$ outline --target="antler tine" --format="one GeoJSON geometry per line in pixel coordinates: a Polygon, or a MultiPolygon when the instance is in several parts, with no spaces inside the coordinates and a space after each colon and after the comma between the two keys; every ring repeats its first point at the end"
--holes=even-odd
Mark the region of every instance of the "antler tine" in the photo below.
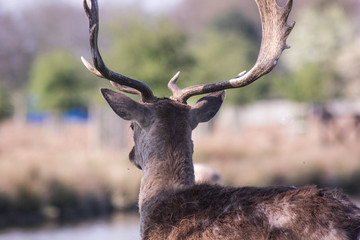
{"type": "Polygon", "coordinates": [[[119,73],[114,72],[107,68],[101,56],[98,46],[99,17],[98,4],[97,0],[91,0],[89,7],[87,0],[84,0],[83,3],[85,11],[89,19],[90,44],[91,48],[93,62],[95,67],[92,66],[89,62],[82,58],[83,63],[87,67],[89,71],[102,78],[107,79],[116,83],[116,88],[124,92],[140,94],[144,102],[148,102],[154,99],[153,93],[150,87],[146,84],[140,81],[130,78],[119,73]]]}
{"type": "MultiPolygon", "coordinates": [[[[132,94],[136,94],[141,96],[143,94],[137,90],[133,88],[125,86],[113,81],[110,81],[111,84],[117,89],[123,92],[129,93],[132,94]]],[[[86,68],[95,75],[101,78],[105,78],[102,74],[89,63],[85,58],[81,57],[81,59],[86,68]]]]}
{"type": "Polygon", "coordinates": [[[259,54],[255,64],[250,71],[241,73],[233,79],[226,80],[210,84],[197,85],[178,90],[174,92],[172,98],[182,102],[186,102],[186,100],[192,96],[207,93],[214,92],[226,89],[243,87],[253,82],[262,76],[270,72],[276,65],[283,50],[290,47],[285,43],[287,38],[296,23],[288,25],[287,20],[293,4],[293,0],[288,0],[285,6],[281,7],[277,4],[276,0],[256,0],[260,14],[262,26],[262,39],[259,54]]]}
{"type": "Polygon", "coordinates": [[[81,57],[81,60],[85,67],[91,72],[95,75],[101,78],[106,78],[95,68],[83,57],[81,57]]]}
{"type": "Polygon", "coordinates": [[[177,81],[180,75],[180,71],[176,73],[170,80],[168,84],[168,89],[174,94],[172,95],[176,95],[178,91],[182,91],[181,90],[176,84],[176,80],[177,81]]]}
{"type": "Polygon", "coordinates": [[[120,91],[131,94],[134,94],[142,96],[141,92],[140,92],[136,89],[122,85],[112,81],[110,81],[111,85],[120,91]]]}

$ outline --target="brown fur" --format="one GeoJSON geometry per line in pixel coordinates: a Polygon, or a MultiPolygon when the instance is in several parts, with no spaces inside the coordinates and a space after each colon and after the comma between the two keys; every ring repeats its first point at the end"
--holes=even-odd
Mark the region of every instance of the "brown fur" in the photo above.
{"type": "Polygon", "coordinates": [[[300,188],[288,187],[276,187],[256,188],[252,187],[234,188],[206,185],[196,185],[185,189],[165,191],[144,203],[151,212],[145,222],[143,239],[315,239],[355,239],[360,229],[360,210],[348,200],[346,196],[339,191],[324,189],[318,189],[312,185],[300,188]]]}

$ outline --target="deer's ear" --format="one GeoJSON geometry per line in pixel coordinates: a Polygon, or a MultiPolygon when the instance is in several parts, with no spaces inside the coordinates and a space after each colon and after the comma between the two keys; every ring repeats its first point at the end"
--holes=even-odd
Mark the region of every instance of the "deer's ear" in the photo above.
{"type": "Polygon", "coordinates": [[[151,120],[152,113],[150,109],[144,105],[135,101],[129,97],[122,93],[113,91],[109,89],[103,88],[100,90],[105,99],[116,114],[125,120],[135,121],[142,127],[146,127],[150,124],[151,120]]]}
{"type": "Polygon", "coordinates": [[[191,108],[190,113],[190,119],[191,123],[190,123],[193,130],[200,122],[206,122],[212,119],[216,114],[220,108],[224,100],[225,96],[225,91],[218,91],[220,92],[211,93],[202,98],[191,108]]]}

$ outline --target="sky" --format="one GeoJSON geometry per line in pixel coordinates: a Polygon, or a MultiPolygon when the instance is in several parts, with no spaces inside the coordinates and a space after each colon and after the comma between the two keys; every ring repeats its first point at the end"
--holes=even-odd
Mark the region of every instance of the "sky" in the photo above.
{"type": "MultiPolygon", "coordinates": [[[[153,12],[161,12],[177,4],[180,0],[99,0],[99,4],[115,4],[132,5],[136,4],[142,6],[146,11],[153,12]]],[[[10,11],[15,11],[19,8],[26,8],[31,7],[41,2],[49,1],[51,0],[0,0],[0,5],[3,10],[10,11]]],[[[60,0],[69,3],[72,5],[82,7],[82,0],[60,0]]]]}

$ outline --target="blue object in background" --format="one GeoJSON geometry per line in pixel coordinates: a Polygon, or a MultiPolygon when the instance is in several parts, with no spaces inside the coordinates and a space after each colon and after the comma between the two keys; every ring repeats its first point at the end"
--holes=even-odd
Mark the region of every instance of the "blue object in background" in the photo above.
{"type": "MultiPolygon", "coordinates": [[[[62,114],[60,118],[62,123],[87,123],[89,119],[89,116],[87,111],[83,109],[72,109],[62,114]]],[[[26,114],[26,120],[28,123],[35,124],[44,124],[51,120],[53,116],[50,114],[46,112],[35,111],[31,111],[26,114]]]]}
{"type": "Polygon", "coordinates": [[[87,111],[83,109],[72,109],[63,114],[61,118],[63,123],[64,122],[66,123],[73,122],[84,123],[88,122],[89,117],[87,111]]]}
{"type": "Polygon", "coordinates": [[[49,114],[48,114],[44,112],[38,112],[32,111],[34,112],[28,112],[26,115],[26,121],[29,123],[38,124],[42,124],[48,121],[50,118],[49,114]]]}

